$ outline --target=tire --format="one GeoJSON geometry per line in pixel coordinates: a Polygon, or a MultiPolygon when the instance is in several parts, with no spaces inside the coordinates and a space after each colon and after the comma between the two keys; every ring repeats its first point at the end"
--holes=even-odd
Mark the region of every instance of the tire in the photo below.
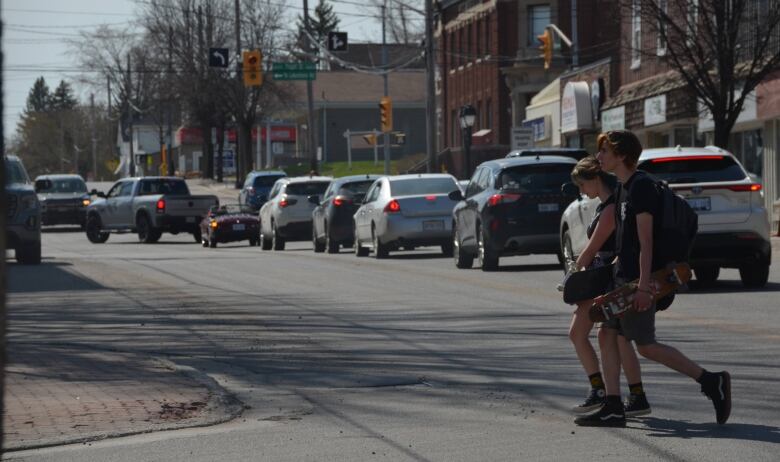
{"type": "Polygon", "coordinates": [[[320,253],[324,252],[325,248],[325,244],[317,239],[316,235],[316,231],[314,225],[312,225],[312,239],[313,249],[315,253],[320,253]]]}
{"type": "Polygon", "coordinates": [[[712,284],[719,278],[720,268],[717,266],[698,266],[694,267],[694,271],[697,281],[702,284],[707,285],[712,284]]]}
{"type": "Polygon", "coordinates": [[[96,244],[100,244],[104,243],[109,239],[110,233],[101,231],[102,225],[100,218],[96,215],[92,215],[87,219],[85,232],[87,237],[89,241],[96,244]]]}
{"type": "Polygon", "coordinates": [[[41,243],[39,240],[34,242],[21,244],[16,250],[16,259],[18,263],[26,265],[37,265],[41,263],[41,243]]]}
{"type": "Polygon", "coordinates": [[[139,242],[149,244],[154,243],[158,241],[161,235],[160,231],[153,228],[149,219],[148,216],[142,213],[137,218],[136,226],[139,242]]]}
{"type": "Polygon", "coordinates": [[[332,240],[329,231],[328,233],[326,227],[325,248],[328,254],[335,254],[339,253],[340,247],[338,242],[332,240]]]}
{"type": "Polygon", "coordinates": [[[453,257],[454,253],[454,247],[453,242],[449,242],[441,245],[442,254],[446,257],[453,257]]]}
{"type": "Polygon", "coordinates": [[[498,269],[499,257],[489,247],[485,245],[483,232],[479,224],[477,229],[478,241],[478,266],[484,271],[494,271],[498,269]]]}
{"type": "Polygon", "coordinates": [[[387,245],[382,244],[373,227],[372,228],[372,239],[374,251],[374,257],[377,259],[384,259],[389,255],[389,251],[387,245]]]}
{"type": "Polygon", "coordinates": [[[257,237],[254,238],[250,237],[249,240],[249,245],[254,247],[259,245],[259,242],[257,237]]]}
{"type": "Polygon", "coordinates": [[[283,251],[285,247],[285,240],[279,234],[275,224],[272,222],[272,249],[275,251],[283,251]]]}
{"type": "Polygon", "coordinates": [[[561,248],[558,254],[558,259],[563,268],[564,273],[566,273],[568,269],[573,266],[575,262],[574,257],[570,234],[567,228],[563,233],[561,240],[561,248]]]}
{"type": "Polygon", "coordinates": [[[769,264],[763,264],[757,263],[752,265],[739,268],[740,277],[744,286],[747,288],[762,288],[767,284],[769,272],[769,264]]]}
{"type": "Polygon", "coordinates": [[[209,242],[209,247],[212,248],[216,248],[218,244],[216,240],[215,239],[211,239],[209,242]]]}
{"type": "Polygon", "coordinates": [[[369,249],[362,246],[358,238],[357,234],[357,230],[355,228],[354,237],[354,242],[353,246],[355,254],[358,257],[365,257],[369,255],[369,249]]]}
{"type": "Polygon", "coordinates": [[[471,254],[467,254],[460,244],[460,240],[455,225],[453,225],[453,254],[455,266],[460,269],[469,269],[473,266],[474,256],[471,254]]]}
{"type": "Polygon", "coordinates": [[[264,235],[263,230],[262,232],[262,227],[259,227],[259,240],[260,246],[262,250],[267,251],[272,249],[272,241],[264,235]]]}
{"type": "Polygon", "coordinates": [[[200,228],[197,229],[197,230],[192,233],[195,242],[200,243],[202,240],[202,234],[200,228]]]}

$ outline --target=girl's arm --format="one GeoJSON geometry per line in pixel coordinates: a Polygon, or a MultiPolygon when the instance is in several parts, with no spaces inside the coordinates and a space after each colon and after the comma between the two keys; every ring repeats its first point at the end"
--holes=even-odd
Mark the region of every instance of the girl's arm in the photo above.
{"type": "Polygon", "coordinates": [[[591,264],[597,253],[603,246],[615,229],[615,205],[611,204],[606,207],[602,211],[595,229],[585,248],[576,261],[576,267],[578,270],[591,264]]]}

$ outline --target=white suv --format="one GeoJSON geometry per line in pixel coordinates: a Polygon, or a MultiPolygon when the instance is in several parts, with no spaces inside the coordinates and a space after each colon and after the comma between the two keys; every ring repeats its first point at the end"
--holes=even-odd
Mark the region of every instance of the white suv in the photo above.
{"type": "Polygon", "coordinates": [[[275,182],[268,196],[268,200],[261,208],[259,214],[260,223],[259,227],[260,241],[263,250],[284,250],[286,240],[295,241],[310,240],[312,235],[312,213],[316,205],[308,200],[309,196],[317,196],[321,200],[332,179],[332,177],[308,176],[306,177],[282,178],[275,182]]]}
{"type": "MultiPolygon", "coordinates": [[[[691,264],[697,279],[703,283],[711,283],[717,280],[721,267],[738,268],[743,285],[747,287],[762,287],[767,283],[771,258],[770,227],[761,184],[755,181],[732,154],[720,148],[710,146],[703,148],[678,147],[643,150],[639,160],[638,168],[668,182],[674,191],[684,197],[699,215],[699,226],[691,257],[691,264]]],[[[594,215],[598,199],[590,200],[583,196],[569,205],[562,216],[561,227],[561,242],[563,254],[568,258],[578,255],[587,243],[585,230],[594,215]]]]}

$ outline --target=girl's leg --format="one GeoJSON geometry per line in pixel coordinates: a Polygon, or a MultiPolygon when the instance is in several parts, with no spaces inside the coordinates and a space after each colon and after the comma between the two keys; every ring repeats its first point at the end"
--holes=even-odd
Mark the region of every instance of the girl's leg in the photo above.
{"type": "Polygon", "coordinates": [[[575,349],[577,355],[587,375],[590,376],[600,371],[598,358],[589,338],[593,325],[588,316],[588,309],[587,305],[583,303],[578,305],[577,309],[573,316],[569,331],[569,337],[575,349]]]}

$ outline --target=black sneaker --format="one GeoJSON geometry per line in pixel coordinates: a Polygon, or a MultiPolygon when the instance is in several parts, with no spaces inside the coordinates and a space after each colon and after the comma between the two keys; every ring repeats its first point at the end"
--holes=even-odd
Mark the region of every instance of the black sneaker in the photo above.
{"type": "Polygon", "coordinates": [[[626,418],[622,403],[619,401],[617,405],[604,404],[598,411],[582,416],[575,418],[575,424],[582,426],[615,427],[626,427],[626,418]]]}
{"type": "Polygon", "coordinates": [[[731,381],[729,372],[721,372],[712,374],[712,378],[701,385],[701,392],[712,401],[716,412],[716,419],[718,424],[725,424],[730,415],[731,409],[731,381]]]}
{"type": "Polygon", "coordinates": [[[605,389],[592,388],[589,393],[584,402],[572,408],[572,411],[579,414],[590,412],[599,408],[604,405],[605,399],[605,389]]]}
{"type": "Polygon", "coordinates": [[[626,402],[624,403],[625,413],[626,417],[636,417],[651,414],[651,408],[648,402],[645,394],[630,394],[626,402]]]}

